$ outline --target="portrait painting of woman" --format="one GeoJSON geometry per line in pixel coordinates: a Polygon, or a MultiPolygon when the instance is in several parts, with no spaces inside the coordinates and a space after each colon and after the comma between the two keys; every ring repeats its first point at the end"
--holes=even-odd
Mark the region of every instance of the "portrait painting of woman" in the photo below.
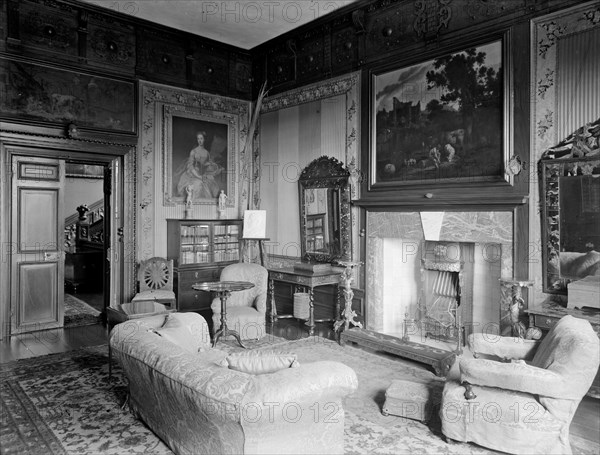
{"type": "Polygon", "coordinates": [[[195,119],[174,116],[172,127],[172,148],[173,152],[172,165],[171,191],[173,197],[187,199],[194,201],[212,199],[216,202],[221,190],[227,190],[227,125],[223,124],[195,119]]]}

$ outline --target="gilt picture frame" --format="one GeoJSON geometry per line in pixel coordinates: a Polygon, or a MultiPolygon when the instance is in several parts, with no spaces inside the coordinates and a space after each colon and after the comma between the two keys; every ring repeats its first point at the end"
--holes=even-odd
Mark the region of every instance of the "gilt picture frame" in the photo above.
{"type": "Polygon", "coordinates": [[[237,163],[238,159],[237,128],[237,116],[211,111],[203,111],[189,106],[163,105],[163,202],[165,206],[181,204],[217,204],[220,192],[224,191],[227,196],[226,206],[233,207],[237,191],[237,163]]]}
{"type": "Polygon", "coordinates": [[[507,166],[511,156],[512,107],[510,95],[512,81],[509,34],[504,34],[477,41],[423,57],[381,67],[372,71],[370,83],[371,115],[371,130],[368,190],[389,190],[423,186],[459,187],[488,182],[497,182],[512,185],[512,174],[507,166]]]}

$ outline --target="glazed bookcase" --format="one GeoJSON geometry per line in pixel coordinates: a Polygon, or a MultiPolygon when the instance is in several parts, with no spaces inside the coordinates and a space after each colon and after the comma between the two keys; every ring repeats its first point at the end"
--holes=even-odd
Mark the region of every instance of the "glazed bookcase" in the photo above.
{"type": "Polygon", "coordinates": [[[212,297],[208,292],[192,290],[192,285],[203,282],[212,281],[218,281],[222,270],[225,266],[239,261],[242,220],[184,220],[172,219],[167,221],[167,251],[168,259],[174,259],[174,285],[177,295],[177,311],[192,311],[199,312],[210,321],[212,317],[210,307],[212,297]]]}

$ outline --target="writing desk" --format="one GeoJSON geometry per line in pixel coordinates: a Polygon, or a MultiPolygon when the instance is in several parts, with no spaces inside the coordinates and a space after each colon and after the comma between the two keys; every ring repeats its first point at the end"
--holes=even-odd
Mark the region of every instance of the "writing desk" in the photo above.
{"type": "Polygon", "coordinates": [[[316,322],[329,322],[334,321],[340,317],[340,308],[339,287],[335,305],[335,318],[317,319],[314,318],[314,300],[313,291],[315,287],[329,285],[336,285],[338,288],[341,272],[332,270],[325,272],[314,272],[295,269],[291,267],[289,268],[269,268],[269,280],[270,302],[271,307],[270,316],[271,323],[281,318],[293,318],[293,315],[278,315],[276,305],[274,294],[274,281],[289,283],[295,285],[297,290],[300,288],[308,289],[309,299],[309,318],[305,325],[309,328],[309,336],[313,335],[316,322]]]}

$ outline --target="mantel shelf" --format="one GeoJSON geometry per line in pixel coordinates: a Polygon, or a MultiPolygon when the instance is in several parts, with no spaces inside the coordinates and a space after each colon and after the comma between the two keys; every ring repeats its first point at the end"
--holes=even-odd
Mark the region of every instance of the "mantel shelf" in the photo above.
{"type": "Polygon", "coordinates": [[[399,196],[382,196],[375,198],[373,194],[368,197],[352,201],[353,205],[364,208],[378,211],[387,210],[393,211],[408,208],[412,209],[417,208],[421,210],[434,210],[442,208],[448,208],[454,210],[464,209],[479,210],[484,210],[488,209],[497,210],[511,210],[520,205],[526,204],[528,200],[528,196],[519,194],[500,194],[496,197],[482,195],[478,198],[474,195],[462,196],[450,198],[444,195],[428,197],[422,194],[421,195],[399,196]]]}

